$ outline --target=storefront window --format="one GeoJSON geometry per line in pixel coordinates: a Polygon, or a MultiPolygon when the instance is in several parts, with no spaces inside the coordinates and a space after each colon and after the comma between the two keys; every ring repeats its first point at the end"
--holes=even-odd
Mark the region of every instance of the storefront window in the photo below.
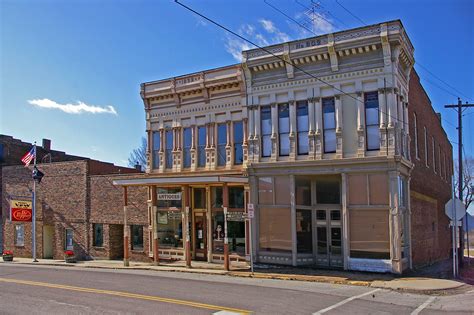
{"type": "Polygon", "coordinates": [[[269,205],[273,204],[273,181],[272,177],[259,177],[258,182],[258,186],[259,204],[262,204],[269,205]]]}
{"type": "Polygon", "coordinates": [[[290,177],[288,176],[276,176],[278,177],[274,177],[275,183],[275,201],[277,205],[289,205],[290,203],[290,177]]]}
{"type": "MultiPolygon", "coordinates": [[[[229,211],[227,214],[227,227],[230,252],[243,255],[245,252],[245,221],[242,211],[229,211]]],[[[224,253],[224,248],[225,229],[224,220],[224,211],[213,211],[212,218],[213,240],[213,253],[224,253]]]]}
{"type": "Polygon", "coordinates": [[[132,225],[131,228],[132,238],[132,242],[131,246],[132,250],[143,250],[143,226],[141,225],[132,225]]]}
{"type": "Polygon", "coordinates": [[[194,199],[194,209],[206,209],[206,189],[204,188],[195,188],[193,189],[194,199]]]}
{"type": "Polygon", "coordinates": [[[297,177],[296,176],[295,184],[296,200],[296,204],[298,205],[311,206],[311,181],[309,178],[297,177]]]}
{"type": "Polygon", "coordinates": [[[297,242],[297,253],[312,253],[312,245],[313,247],[312,238],[311,212],[311,210],[296,210],[296,220],[297,242]]]}
{"type": "Polygon", "coordinates": [[[157,206],[160,208],[176,208],[181,209],[182,205],[182,197],[181,188],[157,188],[157,206]]]}
{"type": "Polygon", "coordinates": [[[157,223],[158,231],[159,245],[169,247],[183,247],[182,232],[182,228],[183,226],[182,221],[182,217],[181,212],[177,211],[157,211],[157,223]]]}
{"type": "Polygon", "coordinates": [[[340,204],[340,183],[338,178],[322,178],[316,180],[316,183],[317,203],[322,204],[340,204]]]}
{"type": "Polygon", "coordinates": [[[223,202],[223,189],[220,185],[220,187],[211,187],[211,198],[212,198],[211,202],[211,206],[213,209],[216,208],[222,208],[223,202]]]}
{"type": "Polygon", "coordinates": [[[65,229],[65,250],[73,250],[73,230],[71,229],[65,229]]]}
{"type": "Polygon", "coordinates": [[[24,225],[22,224],[17,224],[19,225],[15,225],[15,246],[21,247],[24,246],[24,225]]]}
{"type": "Polygon", "coordinates": [[[223,211],[213,211],[212,216],[212,220],[213,242],[213,253],[223,253],[224,251],[224,236],[225,238],[224,231],[224,216],[223,211]]]}
{"type": "Polygon", "coordinates": [[[98,247],[102,247],[103,245],[103,224],[99,224],[95,223],[94,225],[93,223],[93,229],[94,233],[93,238],[93,246],[98,247]]]}
{"type": "Polygon", "coordinates": [[[291,233],[291,221],[290,208],[270,208],[260,207],[259,236],[259,241],[260,249],[264,251],[281,252],[291,252],[292,248],[291,233]]]}
{"type": "Polygon", "coordinates": [[[229,208],[244,208],[244,188],[242,187],[230,187],[228,188],[229,196],[229,208]]]}
{"type": "Polygon", "coordinates": [[[390,259],[389,217],[388,210],[374,210],[354,209],[349,212],[350,216],[349,220],[350,242],[350,257],[355,258],[384,259],[390,259]]]}

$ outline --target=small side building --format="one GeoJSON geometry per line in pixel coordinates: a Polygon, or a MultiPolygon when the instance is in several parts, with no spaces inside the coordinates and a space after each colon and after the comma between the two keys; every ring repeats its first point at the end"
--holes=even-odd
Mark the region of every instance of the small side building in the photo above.
{"type": "MultiPolygon", "coordinates": [[[[47,163],[41,163],[37,166],[45,175],[40,184],[36,184],[36,230],[37,258],[63,259],[65,250],[73,250],[77,259],[92,259],[96,258],[119,259],[123,257],[123,216],[121,204],[122,191],[113,185],[108,176],[121,177],[131,173],[139,173],[136,169],[116,166],[112,164],[88,159],[83,160],[47,163]]],[[[4,222],[3,230],[4,236],[4,249],[13,250],[15,257],[32,257],[32,222],[10,222],[9,217],[9,200],[14,198],[28,200],[31,196],[31,192],[33,183],[31,178],[32,166],[26,168],[22,165],[15,165],[2,167],[2,203],[4,222]]],[[[130,201],[137,204],[146,202],[146,190],[141,191],[138,187],[135,192],[131,188],[130,201]]],[[[143,234],[137,234],[136,241],[136,253],[134,259],[138,260],[147,255],[144,251],[143,242],[143,234]]],[[[147,223],[146,206],[130,221],[135,225],[142,226],[147,223]],[[145,214],[140,217],[139,213],[145,214]]]]}

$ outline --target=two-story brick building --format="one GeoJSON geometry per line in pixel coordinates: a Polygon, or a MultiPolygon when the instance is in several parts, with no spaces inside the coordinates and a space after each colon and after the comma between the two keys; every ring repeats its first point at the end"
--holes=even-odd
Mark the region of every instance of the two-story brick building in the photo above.
{"type": "MultiPolygon", "coordinates": [[[[451,147],[414,71],[414,49],[400,21],[396,20],[321,36],[244,51],[242,64],[141,84],[146,115],[148,138],[148,165],[146,174],[113,182],[124,187],[124,222],[128,216],[127,190],[135,186],[148,187],[148,226],[150,254],[156,263],[161,257],[191,260],[225,261],[229,251],[231,260],[249,259],[250,246],[256,262],[400,273],[411,267],[447,257],[446,247],[449,243],[446,222],[439,211],[449,190],[451,157],[451,147]],[[434,184],[411,178],[425,175],[427,170],[413,161],[413,134],[420,136],[413,117],[414,112],[422,114],[433,139],[436,170],[447,175],[432,177],[441,195],[425,187],[434,184]],[[248,204],[254,205],[255,215],[251,225],[245,220],[248,204]],[[437,218],[426,227],[421,219],[427,213],[436,213],[437,218]],[[430,255],[424,254],[432,244],[441,246],[440,251],[430,255]],[[224,242],[227,224],[228,245],[224,242]],[[447,158],[443,165],[439,156],[447,158]]],[[[131,230],[125,222],[124,242],[129,244],[131,230]]],[[[126,264],[130,255],[125,253],[126,264]]]]}

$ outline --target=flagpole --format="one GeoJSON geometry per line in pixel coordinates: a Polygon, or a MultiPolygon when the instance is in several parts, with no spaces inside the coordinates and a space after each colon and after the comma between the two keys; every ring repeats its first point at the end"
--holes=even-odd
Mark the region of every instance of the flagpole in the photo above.
{"type": "MultiPolygon", "coordinates": [[[[33,262],[39,262],[36,258],[36,180],[37,179],[33,178],[33,208],[32,213],[33,211],[32,226],[32,244],[33,262]]],[[[35,170],[36,166],[36,140],[34,143],[34,166],[33,171],[35,170]]]]}

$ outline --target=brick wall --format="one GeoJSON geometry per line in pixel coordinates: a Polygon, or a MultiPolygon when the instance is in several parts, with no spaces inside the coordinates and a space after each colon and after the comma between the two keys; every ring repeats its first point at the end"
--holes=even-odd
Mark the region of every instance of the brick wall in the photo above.
{"type": "Polygon", "coordinates": [[[449,258],[451,242],[451,235],[449,227],[449,220],[444,213],[444,205],[451,197],[451,177],[453,165],[452,158],[452,147],[442,126],[438,114],[433,110],[430,100],[422,86],[417,73],[412,70],[409,86],[409,104],[408,108],[409,116],[411,144],[410,142],[411,158],[414,164],[414,168],[411,174],[411,200],[412,250],[414,266],[421,266],[449,258]],[[424,126],[427,131],[427,164],[425,156],[424,126]],[[418,158],[416,154],[415,127],[415,113],[416,118],[418,145],[418,158]],[[433,136],[435,141],[435,158],[434,161],[432,151],[433,145],[433,136]],[[441,160],[438,156],[441,151],[441,160]],[[434,166],[436,162],[436,173],[434,166]]]}
{"type": "MultiPolygon", "coordinates": [[[[132,172],[137,173],[134,169],[117,167],[112,164],[88,160],[39,164],[38,167],[45,175],[41,183],[37,185],[37,257],[43,258],[43,225],[55,227],[52,243],[53,253],[53,259],[63,259],[64,254],[66,229],[72,229],[73,235],[74,251],[78,259],[101,258],[114,258],[123,256],[123,197],[121,188],[113,186],[111,178],[119,175],[90,175],[91,170],[95,173],[109,172],[114,174],[132,172]],[[104,246],[100,248],[93,248],[93,223],[102,223],[104,228],[104,246]],[[119,226],[122,231],[118,231],[119,226]]],[[[8,196],[23,196],[31,199],[32,182],[31,177],[32,167],[26,168],[22,166],[6,166],[2,168],[3,179],[2,184],[4,195],[2,199],[2,207],[4,211],[4,217],[8,217],[8,196]]],[[[147,224],[147,188],[129,188],[129,201],[137,206],[130,210],[129,224],[147,224]]],[[[16,256],[31,257],[31,223],[25,223],[25,247],[16,247],[14,243],[14,223],[6,221],[4,225],[5,249],[12,249],[16,256]]],[[[148,259],[147,252],[138,253],[134,252],[134,256],[139,260],[148,259]]]]}

